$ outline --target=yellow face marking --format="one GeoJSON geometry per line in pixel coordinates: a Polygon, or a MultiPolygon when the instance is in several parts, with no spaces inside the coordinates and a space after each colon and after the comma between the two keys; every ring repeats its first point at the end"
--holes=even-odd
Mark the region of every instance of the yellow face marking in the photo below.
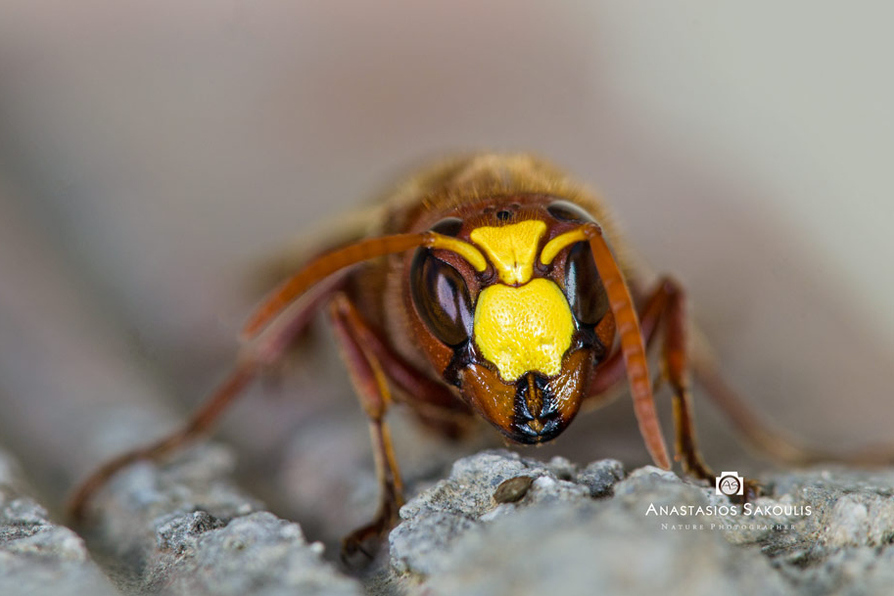
{"type": "Polygon", "coordinates": [[[545,245],[541,255],[541,262],[548,266],[556,256],[562,249],[571,244],[589,239],[584,228],[579,228],[560,235],[554,238],[545,245]]]}
{"type": "Polygon", "coordinates": [[[523,286],[514,287],[498,284],[485,288],[479,296],[474,318],[474,335],[476,344],[484,357],[495,365],[503,381],[514,382],[528,371],[536,371],[548,376],[555,376],[561,371],[562,357],[571,345],[574,328],[573,317],[567,301],[560,288],[550,280],[538,278],[523,286]]]}
{"type": "Polygon", "coordinates": [[[472,245],[457,239],[432,232],[426,241],[426,245],[431,247],[449,250],[461,256],[467,261],[479,272],[485,271],[487,264],[484,256],[472,245]]]}
{"type": "Polygon", "coordinates": [[[527,220],[514,224],[497,227],[488,226],[477,228],[471,232],[470,239],[484,250],[496,269],[502,282],[510,285],[523,284],[531,279],[536,252],[541,238],[546,230],[546,224],[539,220],[527,220]]]}

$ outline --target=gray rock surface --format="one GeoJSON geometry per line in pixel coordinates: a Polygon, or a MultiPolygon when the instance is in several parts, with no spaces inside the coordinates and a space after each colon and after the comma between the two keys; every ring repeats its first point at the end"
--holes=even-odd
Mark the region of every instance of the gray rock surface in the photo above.
{"type": "Polygon", "coordinates": [[[503,450],[485,451],[456,461],[449,476],[424,488],[401,509],[402,522],[390,533],[388,553],[365,578],[353,578],[327,559],[322,544],[306,542],[300,526],[259,510],[261,505],[226,480],[234,463],[229,450],[211,443],[187,450],[166,465],[138,464],[120,473],[93,503],[91,524],[82,530],[103,569],[92,562],[81,536],[49,520],[45,511],[27,492],[13,462],[0,456],[0,595],[132,594],[217,595],[373,594],[470,595],[571,594],[722,594],[890,595],[894,574],[894,470],[861,471],[843,468],[779,473],[763,478],[768,494],[747,506],[731,502],[710,487],[649,466],[626,473],[617,460],[601,460],[580,467],[558,456],[545,463],[503,450]]]}
{"type": "Polygon", "coordinates": [[[336,573],[332,567],[321,559],[323,549],[321,543],[307,544],[298,525],[281,520],[269,513],[260,512],[233,519],[227,525],[204,512],[173,518],[159,529],[159,549],[150,565],[151,573],[147,582],[151,592],[160,587],[173,594],[204,594],[225,596],[293,594],[319,594],[353,596],[362,593],[357,583],[336,573]]]}
{"type": "Polygon", "coordinates": [[[49,596],[77,594],[108,596],[118,593],[99,568],[90,558],[83,540],[74,531],[50,521],[47,511],[32,498],[17,464],[6,453],[0,452],[0,594],[12,596],[49,596]]]}
{"type": "Polygon", "coordinates": [[[343,575],[321,557],[323,548],[319,543],[307,544],[299,526],[262,511],[258,502],[239,491],[227,479],[234,465],[230,450],[211,444],[205,444],[184,452],[174,461],[166,465],[138,464],[118,474],[106,489],[98,493],[92,508],[93,516],[88,542],[109,561],[112,574],[123,591],[136,594],[209,595],[234,595],[255,594],[264,596],[306,594],[357,595],[363,593],[359,582],[343,575]]]}
{"type": "Polygon", "coordinates": [[[410,501],[401,511],[403,521],[390,535],[391,555],[390,586],[397,582],[418,594],[656,594],[889,594],[894,583],[894,498],[894,471],[863,472],[843,470],[788,473],[766,479],[769,494],[746,506],[733,504],[710,487],[680,480],[675,474],[648,467],[636,470],[623,479],[620,463],[606,459],[579,470],[559,457],[546,464],[503,451],[490,451],[457,461],[450,476],[410,501]],[[534,477],[526,494],[513,503],[499,503],[492,497],[500,483],[518,476],[534,477]]]}

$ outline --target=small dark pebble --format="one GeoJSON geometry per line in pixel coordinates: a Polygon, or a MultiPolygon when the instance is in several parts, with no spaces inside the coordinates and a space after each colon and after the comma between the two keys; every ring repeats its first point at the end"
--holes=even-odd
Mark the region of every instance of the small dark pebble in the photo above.
{"type": "Polygon", "coordinates": [[[502,482],[496,489],[493,495],[494,500],[498,503],[510,503],[517,502],[525,496],[535,479],[530,476],[516,476],[502,482]]]}

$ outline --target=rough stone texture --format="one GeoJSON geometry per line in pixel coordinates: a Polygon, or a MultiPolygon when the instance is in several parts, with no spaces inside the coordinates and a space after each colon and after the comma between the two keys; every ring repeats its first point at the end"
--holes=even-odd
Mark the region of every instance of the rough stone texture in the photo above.
{"type": "Polygon", "coordinates": [[[323,546],[319,543],[307,544],[299,526],[258,510],[259,504],[233,487],[226,479],[234,463],[229,450],[213,445],[203,445],[184,453],[172,463],[161,466],[146,464],[135,465],[116,476],[108,488],[100,492],[92,508],[95,513],[89,543],[112,563],[111,572],[125,592],[139,594],[227,595],[362,594],[361,584],[336,571],[332,564],[322,559],[323,546]]]}
{"type": "Polygon", "coordinates": [[[48,596],[78,594],[104,596],[118,594],[99,568],[90,558],[83,540],[72,531],[49,520],[47,511],[30,496],[17,465],[8,455],[0,452],[0,594],[12,596],[48,596]]]}
{"type": "Polygon", "coordinates": [[[448,478],[432,484],[401,508],[402,523],[389,536],[390,551],[364,579],[353,579],[324,559],[321,543],[307,543],[299,526],[258,510],[259,504],[226,481],[234,462],[228,449],[209,443],[186,451],[165,465],[140,464],[123,471],[96,497],[86,538],[105,569],[93,564],[80,536],[47,520],[47,513],[23,491],[23,483],[7,457],[0,458],[0,595],[132,594],[218,595],[373,594],[467,595],[568,594],[721,594],[889,595],[894,576],[894,470],[858,471],[844,468],[780,473],[763,479],[769,492],[746,509],[715,493],[714,487],[682,480],[673,473],[646,466],[626,474],[617,460],[603,460],[579,467],[560,457],[544,463],[502,450],[486,451],[456,461],[448,478]],[[502,485],[501,499],[511,492],[508,503],[493,498],[502,485]]]}
{"type": "MultiPolygon", "coordinates": [[[[456,461],[449,478],[413,499],[401,509],[402,522],[390,535],[392,563],[396,570],[427,574],[443,570],[447,565],[453,543],[467,531],[485,522],[510,514],[520,507],[527,507],[536,503],[566,501],[579,503],[589,499],[589,487],[571,482],[571,463],[557,457],[548,464],[526,459],[508,452],[489,451],[456,461]],[[497,505],[492,496],[501,482],[519,476],[536,476],[528,492],[519,503],[497,505]]],[[[607,467],[607,476],[612,468],[607,467]]]]}
{"type": "Polygon", "coordinates": [[[781,502],[812,505],[813,513],[797,525],[797,531],[780,536],[764,535],[757,538],[764,550],[774,561],[783,575],[806,594],[890,594],[894,583],[894,503],[894,470],[859,471],[840,468],[836,469],[780,475],[775,476],[775,491],[781,502]]]}
{"type": "Polygon", "coordinates": [[[305,594],[355,595],[361,593],[358,584],[346,578],[340,578],[329,565],[321,561],[322,543],[307,545],[297,524],[286,522],[265,511],[234,519],[227,525],[203,512],[175,518],[159,529],[160,547],[150,567],[159,578],[149,577],[148,586],[164,586],[168,592],[180,594],[246,595],[305,594]]]}
{"type": "Polygon", "coordinates": [[[546,464],[501,451],[490,451],[457,461],[450,476],[410,501],[401,511],[402,524],[391,533],[391,576],[381,584],[385,593],[398,581],[412,593],[427,594],[656,594],[889,594],[894,577],[894,471],[865,472],[844,470],[785,473],[766,479],[770,495],[758,499],[748,510],[715,493],[714,488],[682,481],[674,474],[646,466],[623,479],[620,463],[610,460],[593,463],[579,471],[560,457],[546,464]],[[496,503],[492,493],[501,482],[520,475],[536,477],[527,493],[515,503],[496,503]]]}

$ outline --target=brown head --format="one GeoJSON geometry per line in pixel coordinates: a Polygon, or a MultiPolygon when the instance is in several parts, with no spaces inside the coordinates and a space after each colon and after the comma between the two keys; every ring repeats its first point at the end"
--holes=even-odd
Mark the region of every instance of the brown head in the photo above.
{"type": "Polygon", "coordinates": [[[485,156],[441,168],[411,181],[394,198],[397,206],[412,198],[411,208],[396,208],[387,235],[363,239],[318,257],[282,284],[257,310],[244,329],[246,339],[256,338],[291,303],[317,282],[342,269],[378,257],[415,251],[401,271],[404,305],[412,346],[418,346],[444,381],[457,387],[466,403],[513,441],[538,444],[558,436],[573,419],[589,389],[594,369],[608,356],[617,330],[636,415],[646,446],[656,464],[667,469],[671,465],[655,409],[643,340],[629,290],[598,220],[579,206],[590,203],[575,185],[542,162],[526,156],[485,156]]]}
{"type": "Polygon", "coordinates": [[[615,335],[615,320],[586,235],[581,234],[582,225],[597,223],[581,208],[564,200],[535,195],[473,205],[436,223],[430,230],[446,239],[434,247],[419,247],[413,258],[408,279],[410,300],[415,316],[410,318],[420,344],[430,360],[438,366],[445,381],[457,387],[470,406],[514,442],[531,444],[552,440],[565,429],[577,413],[588,388],[592,369],[607,356],[615,335]]]}

